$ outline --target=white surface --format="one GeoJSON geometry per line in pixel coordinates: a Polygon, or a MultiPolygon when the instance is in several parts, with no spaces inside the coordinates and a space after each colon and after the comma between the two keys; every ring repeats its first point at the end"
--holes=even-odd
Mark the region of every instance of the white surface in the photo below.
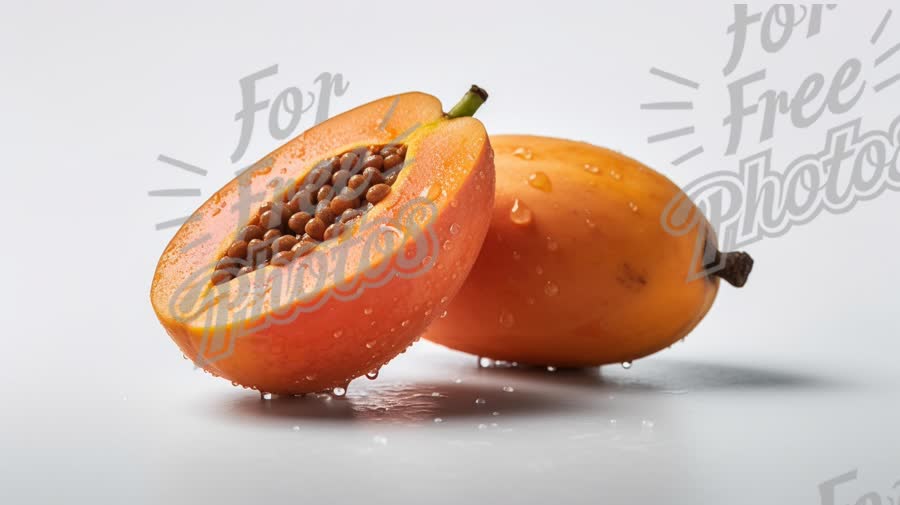
{"type": "MultiPolygon", "coordinates": [[[[238,138],[239,78],[278,62],[280,73],[265,84],[267,98],[289,85],[312,90],[312,80],[322,71],[341,72],[351,83],[346,95],[333,99],[333,113],[393,92],[419,89],[451,102],[473,81],[493,94],[479,115],[492,132],[526,132],[587,140],[631,153],[683,184],[713,169],[735,167],[720,152],[724,99],[721,71],[729,51],[730,6],[699,2],[567,3],[491,7],[482,2],[434,11],[415,2],[379,6],[286,3],[260,10],[242,1],[233,5],[16,4],[0,20],[3,162],[4,278],[0,364],[0,503],[462,503],[638,503],[819,504],[819,483],[858,468],[858,479],[838,487],[838,504],[852,503],[869,491],[897,500],[898,407],[897,234],[898,195],[888,192],[842,216],[824,215],[782,237],[751,245],[758,267],[746,290],[723,290],[711,314],[683,344],[633,366],[575,373],[477,369],[474,358],[422,343],[384,369],[378,381],[354,381],[348,400],[268,400],[191,369],[157,323],[147,300],[152,269],[172,230],[155,232],[153,224],[189,213],[200,199],[148,199],[147,190],[199,186],[206,198],[235,172],[279,143],[258,126],[247,156],[237,165],[228,160],[238,138]],[[666,83],[648,75],[654,65],[704,82],[696,101],[697,136],[710,146],[707,158],[676,170],[668,163],[690,145],[646,145],[647,136],[683,125],[684,117],[649,115],[639,103],[675,98],[666,83]],[[206,179],[178,171],[155,160],[162,153],[209,169],[206,179]],[[114,237],[90,242],[103,230],[114,237]]],[[[793,86],[810,71],[830,72],[849,56],[865,54],[867,60],[899,41],[897,13],[878,52],[870,47],[869,36],[890,3],[847,4],[819,40],[793,43],[779,59],[749,51],[742,72],[767,65],[779,85],[793,86]]],[[[820,148],[824,130],[849,118],[827,116],[808,131],[783,128],[772,143],[786,159],[820,148]]],[[[884,127],[896,113],[896,90],[892,102],[866,101],[857,112],[875,127],[884,127]]]]}

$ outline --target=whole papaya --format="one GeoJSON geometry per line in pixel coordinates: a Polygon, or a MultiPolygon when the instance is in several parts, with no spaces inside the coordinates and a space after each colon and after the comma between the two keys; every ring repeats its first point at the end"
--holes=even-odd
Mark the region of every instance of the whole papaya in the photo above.
{"type": "Polygon", "coordinates": [[[744,253],[718,253],[714,232],[700,211],[672,181],[640,163],[614,151],[584,143],[544,137],[491,135],[495,158],[497,192],[488,234],[475,266],[445,316],[428,327],[426,338],[451,348],[489,358],[538,365],[579,367],[628,362],[667,348],[690,332],[704,317],[715,299],[721,278],[742,287],[752,267],[752,259],[744,253]],[[666,227],[664,220],[678,222],[666,227]]]}

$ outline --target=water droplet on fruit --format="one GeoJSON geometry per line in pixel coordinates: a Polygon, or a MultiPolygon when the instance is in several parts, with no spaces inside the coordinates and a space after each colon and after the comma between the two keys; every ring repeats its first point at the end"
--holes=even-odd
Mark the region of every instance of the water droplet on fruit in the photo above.
{"type": "Polygon", "coordinates": [[[364,345],[367,349],[371,349],[375,346],[376,342],[376,341],[372,340],[374,341],[368,342],[364,345]]]}
{"type": "Polygon", "coordinates": [[[588,228],[592,229],[596,228],[596,223],[592,220],[590,218],[586,218],[585,220],[585,224],[589,227],[588,228]]]}
{"type": "Polygon", "coordinates": [[[449,251],[451,247],[451,244],[449,240],[445,241],[444,241],[442,245],[442,249],[445,251],[449,251]]]}
{"type": "Polygon", "coordinates": [[[449,204],[454,208],[457,208],[459,204],[458,205],[458,201],[454,200],[449,204]]]}
{"type": "Polygon", "coordinates": [[[449,230],[451,234],[455,235],[459,233],[461,228],[459,224],[455,223],[450,226],[449,230]]]}
{"type": "Polygon", "coordinates": [[[370,315],[373,313],[373,309],[370,307],[366,307],[365,309],[364,307],[363,313],[366,315],[370,315]]]}
{"type": "Polygon", "coordinates": [[[519,147],[514,150],[512,154],[517,157],[527,160],[532,160],[533,156],[532,152],[528,149],[523,147],[519,147]]]}
{"type": "Polygon", "coordinates": [[[630,361],[626,361],[621,364],[624,369],[630,369],[632,366],[632,362],[630,361]]]}
{"type": "Polygon", "coordinates": [[[515,199],[510,211],[510,218],[513,223],[519,225],[527,225],[532,221],[533,215],[530,209],[517,199],[515,199]]]}
{"type": "Polygon", "coordinates": [[[271,400],[274,398],[273,397],[272,393],[264,392],[260,391],[260,395],[261,399],[266,400],[271,400]]]}
{"type": "Polygon", "coordinates": [[[633,202],[629,201],[628,204],[628,205],[632,212],[636,213],[639,209],[637,205],[633,202]]]}
{"type": "Polygon", "coordinates": [[[559,295],[559,286],[551,281],[547,281],[544,288],[544,292],[546,296],[553,297],[559,295]]]}
{"type": "Polygon", "coordinates": [[[499,322],[502,327],[507,328],[512,328],[515,323],[515,319],[513,314],[507,311],[502,311],[499,317],[499,322]]]}
{"type": "Polygon", "coordinates": [[[380,371],[376,369],[371,371],[366,374],[366,378],[370,380],[374,380],[378,378],[379,372],[380,371]]]}
{"type": "Polygon", "coordinates": [[[333,332],[333,337],[336,339],[341,337],[343,333],[342,330],[337,330],[333,332]]]}
{"type": "Polygon", "coordinates": [[[305,378],[307,381],[311,381],[316,379],[316,375],[306,375],[305,378]]]}
{"type": "Polygon", "coordinates": [[[334,388],[333,388],[332,392],[335,397],[341,398],[345,396],[347,392],[346,388],[342,387],[336,387],[334,388]]]}
{"type": "Polygon", "coordinates": [[[600,168],[596,166],[589,164],[585,164],[583,167],[584,170],[590,173],[595,175],[599,175],[601,172],[600,168]]]}
{"type": "Polygon", "coordinates": [[[533,173],[528,176],[528,184],[533,187],[542,191],[547,192],[552,191],[552,185],[551,181],[549,177],[546,173],[538,171],[533,173]]]}
{"type": "Polygon", "coordinates": [[[619,181],[622,179],[622,175],[618,172],[614,170],[610,170],[610,176],[614,179],[618,181],[619,181]]]}
{"type": "Polygon", "coordinates": [[[481,368],[490,368],[492,364],[492,360],[489,358],[485,357],[481,357],[479,356],[477,360],[478,367],[481,368]]]}
{"type": "Polygon", "coordinates": [[[438,200],[443,194],[443,189],[440,183],[434,183],[428,188],[423,192],[425,197],[434,202],[438,200]]]}
{"type": "Polygon", "coordinates": [[[503,386],[502,389],[505,393],[506,392],[510,393],[515,391],[515,388],[511,386],[503,386]]]}
{"type": "Polygon", "coordinates": [[[557,369],[556,367],[551,365],[552,366],[547,366],[546,369],[547,371],[552,373],[557,371],[557,369]]]}
{"type": "Polygon", "coordinates": [[[441,298],[439,303],[442,304],[446,304],[449,300],[449,298],[445,296],[441,298]]]}
{"type": "Polygon", "coordinates": [[[486,404],[486,400],[482,398],[476,398],[475,403],[480,405],[482,404],[486,404]]]}
{"type": "Polygon", "coordinates": [[[410,321],[409,320],[405,320],[401,322],[401,326],[404,327],[408,327],[410,325],[410,321]]]}

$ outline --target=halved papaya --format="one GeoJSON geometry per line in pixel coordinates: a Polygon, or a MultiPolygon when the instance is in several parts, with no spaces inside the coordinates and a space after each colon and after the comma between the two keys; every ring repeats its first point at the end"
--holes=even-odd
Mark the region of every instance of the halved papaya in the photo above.
{"type": "Polygon", "coordinates": [[[219,190],[179,229],[161,256],[152,282],[151,301],[160,322],[188,358],[207,371],[241,385],[277,395],[344,390],[350,380],[371,373],[411,345],[457,292],[476,258],[487,231],[494,195],[493,151],[483,125],[471,116],[488,96],[475,85],[448,114],[437,99],[424,93],[408,93],[380,99],[325,121],[283,145],[219,190]]]}

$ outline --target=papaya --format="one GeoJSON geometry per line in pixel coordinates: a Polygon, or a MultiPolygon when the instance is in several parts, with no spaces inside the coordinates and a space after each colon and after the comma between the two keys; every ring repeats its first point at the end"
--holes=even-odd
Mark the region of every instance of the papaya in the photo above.
{"type": "Polygon", "coordinates": [[[665,176],[622,154],[585,143],[535,136],[491,135],[495,157],[497,191],[488,235],[469,277],[449,308],[447,316],[430,325],[425,338],[448,347],[487,358],[541,366],[586,367],[612,363],[627,363],[662,350],[686,336],[705,317],[717,294],[720,278],[740,287],[747,281],[753,262],[746,253],[718,253],[715,234],[699,209],[665,176]],[[664,226],[664,218],[673,216],[680,226],[664,226]]]}
{"type": "Polygon", "coordinates": [[[447,114],[436,97],[416,92],[387,97],[340,114],[300,134],[230,181],[197,209],[177,231],[161,255],[152,282],[150,297],[156,316],[187,359],[212,374],[264,393],[289,395],[327,391],[343,395],[350,380],[363,375],[376,376],[378,368],[409,347],[444,310],[472,267],[489,225],[495,187],[492,149],[484,126],[472,116],[488,95],[475,85],[447,114]]]}

